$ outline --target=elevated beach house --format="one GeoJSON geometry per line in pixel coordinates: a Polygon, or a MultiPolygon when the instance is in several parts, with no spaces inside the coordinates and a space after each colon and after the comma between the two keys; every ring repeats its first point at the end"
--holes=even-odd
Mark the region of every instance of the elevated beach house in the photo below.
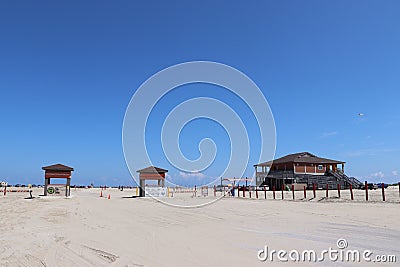
{"type": "Polygon", "coordinates": [[[342,189],[349,188],[350,184],[355,188],[359,188],[362,183],[353,177],[349,177],[344,173],[345,162],[336,160],[319,157],[308,152],[302,152],[300,153],[290,154],[272,161],[261,163],[254,165],[256,173],[256,181],[257,185],[267,185],[270,189],[274,187],[279,190],[282,185],[295,185],[295,189],[301,189],[305,186],[309,189],[311,189],[314,183],[319,188],[326,188],[327,183],[330,189],[336,189],[339,183],[342,189]]]}

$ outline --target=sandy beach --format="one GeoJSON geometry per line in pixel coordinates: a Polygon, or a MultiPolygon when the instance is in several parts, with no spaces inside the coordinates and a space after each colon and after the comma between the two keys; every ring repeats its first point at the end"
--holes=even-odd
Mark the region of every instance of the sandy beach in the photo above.
{"type": "MultiPolygon", "coordinates": [[[[24,199],[29,193],[9,193],[5,196],[0,196],[2,234],[0,238],[0,266],[7,266],[263,266],[279,263],[263,262],[257,258],[257,252],[267,246],[271,249],[300,250],[309,249],[320,250],[336,246],[336,241],[340,238],[346,238],[349,249],[370,249],[376,254],[393,254],[400,258],[400,218],[397,188],[387,190],[389,196],[394,196],[390,203],[379,201],[379,190],[370,192],[373,200],[377,194],[376,201],[368,202],[318,198],[314,200],[289,200],[290,191],[287,200],[257,199],[248,199],[227,197],[210,205],[200,208],[174,208],[158,202],[150,198],[128,198],[135,194],[135,189],[126,189],[122,192],[116,189],[106,189],[103,196],[110,194],[111,198],[99,197],[100,189],[72,189],[70,198],[56,197],[38,197],[43,191],[39,188],[33,191],[34,199],[24,199]]],[[[181,203],[185,201],[195,201],[191,193],[176,195],[167,201],[181,203]]],[[[306,263],[286,262],[285,265],[314,266],[319,263],[306,263]]],[[[341,263],[325,261],[323,266],[351,265],[355,263],[341,263]]],[[[386,263],[387,266],[393,266],[397,263],[386,263]]],[[[324,190],[317,193],[324,196],[324,190]]]]}
{"type": "Polygon", "coordinates": [[[31,1],[0,1],[1,40],[0,45],[0,163],[0,267],[166,267],[351,266],[400,266],[400,51],[400,0],[328,1],[31,1]]]}

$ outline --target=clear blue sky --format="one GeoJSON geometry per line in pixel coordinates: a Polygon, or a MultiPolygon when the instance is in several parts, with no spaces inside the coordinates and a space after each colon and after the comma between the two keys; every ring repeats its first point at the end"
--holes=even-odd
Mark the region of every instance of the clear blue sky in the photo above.
{"type": "MultiPolygon", "coordinates": [[[[125,109],[135,91],[147,78],[166,67],[187,61],[198,60],[216,61],[230,65],[244,72],[258,84],[268,101],[275,118],[277,134],[277,156],[302,151],[308,151],[323,157],[347,161],[347,173],[363,180],[394,182],[400,180],[399,141],[400,123],[400,28],[400,1],[315,1],[221,1],[183,2],[123,1],[0,1],[0,180],[6,179],[11,183],[43,183],[42,166],[60,162],[75,167],[72,183],[119,184],[132,184],[122,153],[121,132],[125,109]]],[[[199,121],[192,124],[196,131],[184,131],[185,144],[208,134],[215,135],[222,155],[229,149],[225,133],[213,123],[199,121]]],[[[189,144],[181,149],[190,157],[197,157],[189,144]]],[[[222,157],[216,167],[222,166],[226,158],[222,157]]]]}

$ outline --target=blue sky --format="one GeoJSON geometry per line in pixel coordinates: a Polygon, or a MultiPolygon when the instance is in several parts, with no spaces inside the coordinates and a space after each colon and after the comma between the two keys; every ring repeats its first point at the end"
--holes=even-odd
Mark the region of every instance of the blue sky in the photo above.
{"type": "MultiPolygon", "coordinates": [[[[166,67],[179,63],[196,60],[209,60],[231,65],[248,75],[259,86],[269,103],[275,119],[277,135],[277,156],[302,151],[309,151],[320,156],[347,161],[346,172],[363,180],[394,182],[400,180],[399,151],[400,112],[398,105],[400,93],[400,30],[400,1],[335,1],[231,1],[191,3],[186,2],[84,1],[0,1],[0,150],[0,180],[6,179],[11,183],[42,183],[42,166],[60,162],[75,167],[72,183],[127,184],[132,182],[123,157],[121,141],[122,124],[126,107],[135,91],[147,78],[166,67]]],[[[212,122],[198,121],[182,132],[182,150],[189,158],[196,157],[197,150],[192,149],[199,139],[211,135],[219,145],[220,159],[213,168],[221,168],[226,160],[224,156],[229,148],[224,131],[212,122]]],[[[197,86],[192,92],[194,96],[211,94],[209,88],[197,86]]],[[[238,101],[232,100],[235,108],[244,109],[238,101]]],[[[183,95],[173,99],[178,102],[188,96],[183,95]]],[[[221,94],[218,99],[229,99],[228,95],[221,94]]],[[[154,125],[161,123],[155,119],[154,125]]]]}

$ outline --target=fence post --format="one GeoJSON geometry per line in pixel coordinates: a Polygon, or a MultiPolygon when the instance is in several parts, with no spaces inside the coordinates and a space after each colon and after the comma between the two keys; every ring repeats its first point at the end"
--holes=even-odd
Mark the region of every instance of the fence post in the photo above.
{"type": "Polygon", "coordinates": [[[214,197],[216,197],[216,185],[214,185],[214,197]]]}
{"type": "Polygon", "coordinates": [[[352,184],[350,184],[350,188],[351,200],[355,200],[354,199],[352,188],[352,184]]]}
{"type": "Polygon", "coordinates": [[[284,185],[283,183],[281,188],[282,196],[282,201],[284,198],[284,185]]]}
{"type": "Polygon", "coordinates": [[[275,186],[273,186],[273,199],[275,199],[275,186]]]}
{"type": "Polygon", "coordinates": [[[316,186],[314,182],[313,185],[313,197],[316,198],[316,186]]]}
{"type": "Polygon", "coordinates": [[[304,186],[304,199],[306,199],[306,186],[304,186]]]}
{"type": "Polygon", "coordinates": [[[251,193],[251,189],[249,185],[249,195],[250,199],[252,195],[251,193]]]}
{"type": "Polygon", "coordinates": [[[384,202],[385,200],[385,193],[384,189],[385,187],[383,182],[381,183],[382,191],[382,198],[384,202]]]}
{"type": "Polygon", "coordinates": [[[255,191],[256,189],[256,197],[258,200],[258,189],[256,187],[255,191]]]}
{"type": "Polygon", "coordinates": [[[293,200],[295,200],[295,195],[294,186],[292,183],[292,190],[293,200]]]}
{"type": "Polygon", "coordinates": [[[365,183],[365,189],[366,197],[366,201],[368,201],[368,184],[366,180],[365,183]]]}
{"type": "MultiPolygon", "coordinates": [[[[266,187],[264,185],[264,197],[266,200],[266,187]]],[[[400,184],[400,183],[399,182],[399,184],[400,184]]]]}
{"type": "Polygon", "coordinates": [[[194,195],[196,198],[197,190],[197,186],[195,184],[194,189],[194,195]]]}
{"type": "Polygon", "coordinates": [[[327,183],[326,185],[326,198],[328,198],[328,191],[329,187],[327,183]]]}
{"type": "Polygon", "coordinates": [[[341,196],[340,188],[340,184],[338,182],[337,186],[338,190],[338,198],[342,197],[341,196]]]}

